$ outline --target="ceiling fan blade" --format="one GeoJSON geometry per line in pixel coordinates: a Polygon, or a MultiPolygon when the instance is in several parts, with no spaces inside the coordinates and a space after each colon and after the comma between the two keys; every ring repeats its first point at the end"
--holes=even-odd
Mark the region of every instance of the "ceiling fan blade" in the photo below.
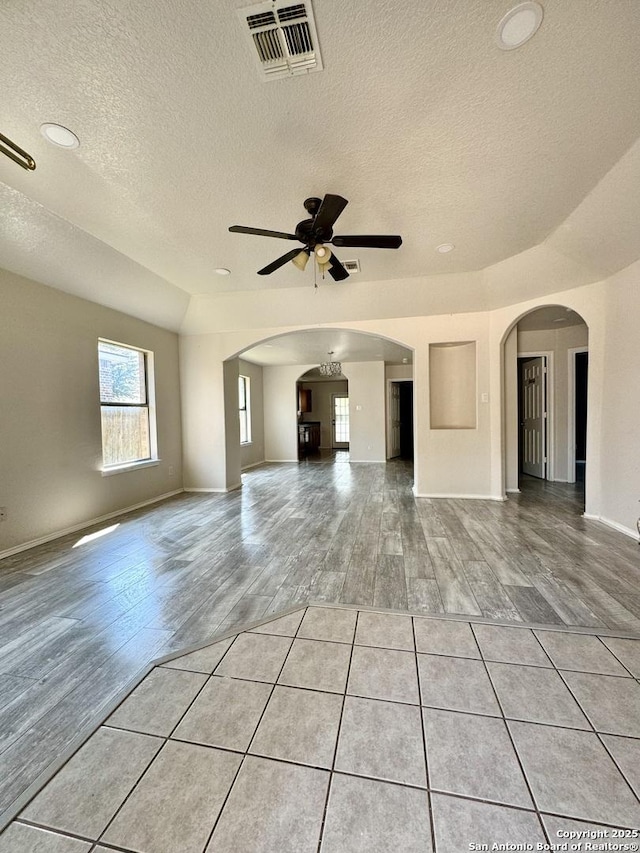
{"type": "Polygon", "coordinates": [[[335,281],[342,281],[349,277],[349,273],[336,256],[332,252],[332,256],[328,268],[329,273],[335,281]]]}
{"type": "Polygon", "coordinates": [[[295,248],[258,271],[258,275],[269,275],[290,261],[304,249],[295,248]]]}
{"type": "Polygon", "coordinates": [[[402,243],[402,237],[395,235],[353,235],[351,236],[334,236],[331,242],[334,246],[343,247],[377,248],[396,249],[400,247],[402,243]]]}
{"type": "Polygon", "coordinates": [[[347,200],[338,195],[326,194],[322,202],[314,221],[314,231],[323,230],[328,233],[348,203],[347,200]]]}
{"type": "Polygon", "coordinates": [[[228,228],[229,232],[249,234],[293,240],[297,239],[295,235],[283,232],[267,230],[237,225],[235,225],[228,228]]]}

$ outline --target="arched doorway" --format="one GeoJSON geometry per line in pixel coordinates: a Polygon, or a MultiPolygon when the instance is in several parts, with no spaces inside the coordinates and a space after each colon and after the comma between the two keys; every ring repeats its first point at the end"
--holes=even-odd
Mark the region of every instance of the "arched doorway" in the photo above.
{"type": "MultiPolygon", "coordinates": [[[[254,343],[233,355],[227,362],[251,363],[262,371],[262,385],[252,378],[252,388],[261,388],[263,401],[264,461],[291,462],[299,459],[299,425],[317,419],[314,402],[309,412],[303,412],[299,392],[307,384],[321,378],[316,374],[319,364],[328,360],[328,353],[333,351],[333,359],[344,365],[340,381],[348,383],[347,388],[331,389],[332,415],[326,411],[319,416],[320,444],[325,451],[348,451],[350,462],[385,462],[388,457],[387,449],[388,409],[387,393],[389,378],[413,379],[413,349],[382,335],[350,329],[316,328],[285,332],[254,343]],[[344,430],[347,409],[344,392],[349,394],[348,416],[349,435],[335,435],[331,430],[339,419],[344,430]],[[337,418],[335,405],[342,406],[337,418]]],[[[228,458],[233,461],[233,452],[228,452],[228,458]]]]}
{"type": "Polygon", "coordinates": [[[518,493],[526,484],[555,483],[578,484],[582,502],[587,463],[586,456],[588,348],[588,328],[583,318],[571,308],[561,305],[550,305],[534,309],[521,316],[506,335],[504,343],[504,368],[505,484],[507,492],[518,493]]]}
{"type": "Polygon", "coordinates": [[[298,416],[298,459],[302,462],[321,463],[336,462],[343,463],[349,461],[350,429],[349,381],[343,370],[337,371],[325,376],[317,367],[309,370],[300,376],[297,382],[298,416]]]}

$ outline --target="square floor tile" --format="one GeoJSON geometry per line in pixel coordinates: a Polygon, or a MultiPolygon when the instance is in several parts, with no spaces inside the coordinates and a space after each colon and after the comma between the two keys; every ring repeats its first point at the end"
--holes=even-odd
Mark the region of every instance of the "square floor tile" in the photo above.
{"type": "Polygon", "coordinates": [[[272,690],[271,684],[213,676],[198,697],[177,728],[173,736],[178,739],[235,750],[245,751],[249,745],[272,690]]]}
{"type": "Polygon", "coordinates": [[[162,667],[207,673],[211,674],[230,646],[235,637],[231,637],[224,640],[214,643],[199,650],[187,654],[162,664],[162,667]]]}
{"type": "Polygon", "coordinates": [[[91,843],[61,835],[50,831],[14,822],[0,835],[0,853],[88,853],[92,848],[91,843]]]}
{"type": "Polygon", "coordinates": [[[611,823],[624,826],[640,826],[640,806],[595,734],[573,730],[518,722],[508,722],[509,727],[538,807],[542,811],[553,812],[588,821],[611,823]]]}
{"type": "Polygon", "coordinates": [[[420,680],[421,700],[423,705],[441,708],[495,715],[500,715],[500,709],[484,665],[481,661],[459,658],[452,658],[434,655],[417,654],[420,680]]]}
{"type": "Polygon", "coordinates": [[[486,660],[546,667],[552,667],[550,660],[531,630],[523,628],[495,626],[482,624],[474,624],[473,628],[483,656],[486,660]]]}
{"type": "Polygon", "coordinates": [[[516,755],[503,720],[458,713],[425,709],[424,720],[428,763],[431,788],[446,792],[459,794],[516,806],[533,807],[516,755]]]}
{"type": "Polygon", "coordinates": [[[411,617],[409,616],[360,611],[358,618],[355,641],[358,645],[414,651],[413,627],[411,617]]]}
{"type": "Polygon", "coordinates": [[[426,786],[426,775],[420,713],[419,707],[347,696],[345,702],[335,767],[339,770],[349,773],[419,786],[426,786]]]}
{"type": "Polygon", "coordinates": [[[206,681],[208,676],[202,673],[175,670],[158,667],[153,669],[107,720],[107,725],[116,727],[165,737],[169,735],[206,681]]]}
{"type": "Polygon", "coordinates": [[[515,719],[590,730],[591,726],[556,670],[522,665],[495,663],[489,662],[487,667],[506,717],[515,719]]]}
{"type": "Polygon", "coordinates": [[[563,676],[584,711],[597,731],[640,738],[640,686],[634,679],[574,672],[563,672],[563,676]]]}
{"type": "Polygon", "coordinates": [[[208,846],[206,853],[288,853],[315,853],[320,834],[330,774],[326,771],[248,756],[245,760],[208,846]]]}
{"type": "Polygon", "coordinates": [[[163,744],[162,740],[152,736],[105,728],[101,728],[93,735],[36,797],[21,814],[26,820],[86,837],[97,839],[163,744]]]}
{"type": "Polygon", "coordinates": [[[611,653],[596,636],[547,631],[535,631],[536,634],[556,667],[562,669],[627,676],[627,672],[611,653]]]}
{"type": "Polygon", "coordinates": [[[614,638],[602,637],[603,641],[622,663],[636,678],[640,678],[640,640],[619,638],[614,638]]]}
{"type": "Polygon", "coordinates": [[[169,741],[165,745],[102,838],[107,843],[122,846],[130,849],[158,853],[201,853],[206,843],[242,760],[240,755],[200,746],[169,741]]]}
{"type": "Polygon", "coordinates": [[[603,735],[602,740],[613,756],[619,767],[638,797],[640,797],[640,740],[620,737],[609,735],[603,735]]]}
{"type": "Polygon", "coordinates": [[[335,774],[332,779],[320,853],[387,853],[394,850],[404,853],[430,853],[432,847],[428,795],[423,791],[378,781],[335,774]]]}
{"type": "Polygon", "coordinates": [[[276,681],[291,646],[292,640],[286,637],[248,633],[243,633],[238,636],[215,671],[217,675],[222,675],[272,683],[276,681]]]}
{"type": "Polygon", "coordinates": [[[347,689],[347,693],[364,697],[420,704],[415,653],[386,649],[354,646],[347,689]]]}
{"type": "Polygon", "coordinates": [[[417,651],[432,654],[449,655],[479,659],[480,654],[469,623],[460,621],[415,617],[414,619],[416,646],[417,651]]]}
{"type": "Polygon", "coordinates": [[[321,767],[331,768],[335,751],[342,708],[342,697],[336,694],[322,693],[283,686],[276,686],[250,748],[250,753],[321,767]]]}
{"type": "Polygon", "coordinates": [[[295,639],[283,670],[277,683],[298,687],[342,693],[345,689],[352,647],[344,644],[302,639],[295,639]]]}
{"type": "Polygon", "coordinates": [[[535,813],[501,806],[467,800],[440,794],[432,794],[432,804],[437,853],[460,853],[481,847],[470,846],[486,844],[488,850],[497,849],[493,845],[510,845],[507,849],[513,849],[511,845],[523,845],[522,850],[529,844],[545,843],[544,835],[538,818],[535,813]]]}
{"type": "Polygon", "coordinates": [[[299,627],[305,612],[303,608],[301,610],[273,620],[263,625],[251,629],[252,633],[270,634],[281,636],[294,637],[299,627]]]}
{"type": "Polygon", "coordinates": [[[318,607],[309,607],[306,612],[296,636],[301,638],[349,643],[353,643],[357,612],[353,610],[347,610],[318,607]]]}

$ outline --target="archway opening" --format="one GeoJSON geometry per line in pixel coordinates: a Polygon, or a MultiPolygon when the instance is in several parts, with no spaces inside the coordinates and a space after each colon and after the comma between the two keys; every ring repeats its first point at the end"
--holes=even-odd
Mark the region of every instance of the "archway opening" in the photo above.
{"type": "Polygon", "coordinates": [[[253,432],[264,436],[264,462],[315,461],[386,462],[388,458],[389,410],[388,394],[390,381],[402,380],[413,381],[413,349],[399,342],[375,333],[343,328],[317,328],[290,331],[255,342],[226,360],[238,362],[240,372],[248,373],[247,364],[252,366],[251,388],[262,398],[262,409],[252,406],[252,417],[262,421],[253,432]],[[330,351],[334,360],[342,364],[342,375],[327,378],[326,385],[318,370],[320,364],[329,360],[330,351]],[[301,426],[305,446],[311,442],[313,453],[303,452],[300,446],[301,426]],[[309,399],[302,400],[301,391],[310,391],[309,399]]]}
{"type": "Polygon", "coordinates": [[[504,342],[504,452],[505,486],[507,492],[537,494],[554,488],[549,484],[566,484],[555,489],[554,495],[559,498],[564,496],[583,510],[585,481],[587,477],[588,369],[589,332],[584,319],[568,306],[550,305],[534,309],[521,316],[508,333],[504,342]]]}
{"type": "Polygon", "coordinates": [[[297,381],[298,417],[297,429],[298,439],[298,461],[308,463],[342,463],[349,462],[350,454],[351,423],[348,378],[342,370],[328,375],[323,374],[318,366],[303,373],[297,381]]]}

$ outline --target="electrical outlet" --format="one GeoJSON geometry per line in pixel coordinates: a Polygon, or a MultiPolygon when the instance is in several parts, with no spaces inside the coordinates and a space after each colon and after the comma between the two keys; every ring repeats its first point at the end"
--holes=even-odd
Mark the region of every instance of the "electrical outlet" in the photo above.
{"type": "Polygon", "coordinates": [[[0,507],[0,522],[6,521],[7,517],[7,511],[6,507],[0,507]]]}

